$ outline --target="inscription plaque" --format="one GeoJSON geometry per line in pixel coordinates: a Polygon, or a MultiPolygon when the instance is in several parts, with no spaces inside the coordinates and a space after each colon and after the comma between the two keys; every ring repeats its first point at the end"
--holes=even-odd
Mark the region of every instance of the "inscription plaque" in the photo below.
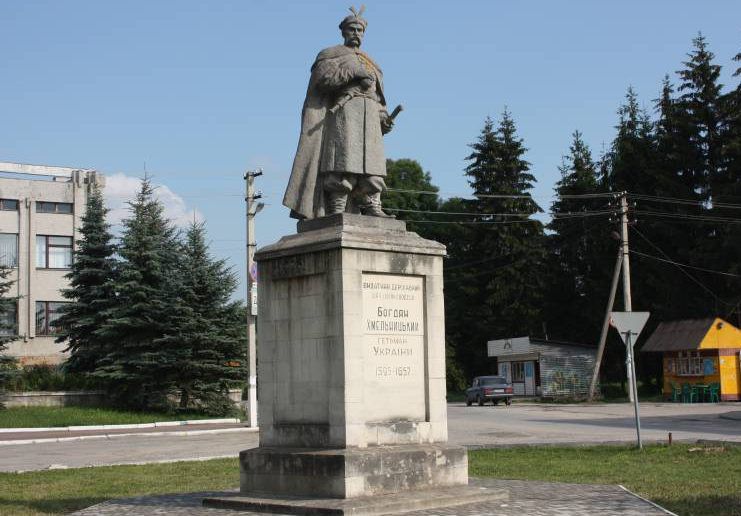
{"type": "Polygon", "coordinates": [[[367,420],[375,422],[403,420],[412,421],[424,421],[426,412],[424,383],[425,373],[424,347],[425,333],[424,310],[424,278],[413,276],[378,274],[362,274],[364,354],[364,395],[367,420]]]}

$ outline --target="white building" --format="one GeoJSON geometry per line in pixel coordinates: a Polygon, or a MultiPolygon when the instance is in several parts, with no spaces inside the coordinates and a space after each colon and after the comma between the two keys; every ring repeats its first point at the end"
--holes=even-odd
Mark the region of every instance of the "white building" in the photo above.
{"type": "Polygon", "coordinates": [[[8,345],[7,353],[17,357],[22,364],[58,363],[64,360],[64,344],[55,343],[53,322],[58,316],[58,307],[65,301],[60,291],[69,285],[65,277],[70,269],[74,244],[79,237],[79,230],[90,186],[95,183],[103,187],[103,177],[94,170],[0,162],[0,262],[14,268],[11,278],[14,283],[8,296],[18,298],[15,313],[7,314],[7,321],[15,324],[20,338],[8,345]]]}
{"type": "Polygon", "coordinates": [[[487,343],[487,353],[488,357],[497,359],[497,370],[499,375],[504,377],[513,384],[514,394],[518,396],[535,396],[553,398],[582,398],[587,396],[596,357],[596,346],[526,337],[492,340],[487,343]]]}

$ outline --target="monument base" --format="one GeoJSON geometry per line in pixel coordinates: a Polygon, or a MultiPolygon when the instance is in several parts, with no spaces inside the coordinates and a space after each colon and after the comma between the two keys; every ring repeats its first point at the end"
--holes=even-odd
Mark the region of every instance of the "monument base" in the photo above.
{"type": "Polygon", "coordinates": [[[380,515],[405,513],[412,511],[430,509],[439,509],[477,503],[503,501],[509,500],[509,490],[480,487],[456,486],[421,490],[370,497],[363,497],[347,499],[325,498],[258,496],[249,496],[241,495],[207,498],[203,500],[203,505],[207,507],[266,513],[288,514],[335,515],[380,515]]]}
{"type": "Polygon", "coordinates": [[[467,451],[462,447],[443,444],[425,445],[382,446],[366,448],[324,449],[309,449],[260,447],[240,452],[240,493],[251,495],[257,493],[284,496],[306,496],[322,498],[350,498],[388,494],[427,488],[467,485],[467,451]]]}

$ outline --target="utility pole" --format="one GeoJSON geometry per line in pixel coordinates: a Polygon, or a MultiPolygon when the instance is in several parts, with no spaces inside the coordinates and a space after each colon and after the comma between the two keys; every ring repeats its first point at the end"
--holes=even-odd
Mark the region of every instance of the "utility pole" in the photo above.
{"type": "Polygon", "coordinates": [[[621,268],[623,261],[623,256],[622,249],[618,249],[617,257],[613,273],[612,282],[599,342],[595,360],[594,368],[590,385],[588,399],[589,401],[593,400],[596,389],[596,385],[599,377],[599,373],[609,328],[610,314],[613,308],[621,268]]]}
{"type": "MultiPolygon", "coordinates": [[[[621,239],[622,257],[623,291],[624,311],[630,313],[632,309],[629,250],[628,235],[628,215],[627,192],[622,192],[620,196],[621,218],[621,239]]],[[[633,378],[634,374],[633,354],[631,349],[626,350],[626,366],[629,389],[629,399],[632,403],[637,397],[637,392],[633,391],[636,384],[633,378]]]]}
{"type": "Polygon", "coordinates": [[[254,262],[255,244],[254,216],[263,208],[262,203],[255,204],[255,200],[261,198],[261,193],[255,193],[254,186],[254,178],[263,174],[262,169],[255,171],[246,171],[245,176],[246,228],[246,247],[247,289],[248,313],[247,317],[248,331],[248,337],[247,360],[248,364],[247,407],[248,426],[253,428],[258,426],[257,417],[257,396],[256,341],[257,292],[257,270],[254,262]]]}

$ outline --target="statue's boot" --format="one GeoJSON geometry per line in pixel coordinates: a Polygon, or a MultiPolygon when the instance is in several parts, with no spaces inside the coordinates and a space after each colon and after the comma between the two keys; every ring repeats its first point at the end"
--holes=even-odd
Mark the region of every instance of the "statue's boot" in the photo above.
{"type": "Polygon", "coordinates": [[[342,192],[326,192],[328,198],[326,203],[327,209],[327,215],[330,215],[340,213],[344,213],[346,208],[348,197],[348,193],[342,192]]]}
{"type": "Polygon", "coordinates": [[[353,188],[354,184],[348,174],[344,174],[340,172],[331,172],[326,174],[324,181],[326,215],[331,215],[340,213],[344,213],[347,207],[348,197],[353,188]]]}
{"type": "Polygon", "coordinates": [[[361,207],[361,213],[365,215],[387,218],[395,218],[395,216],[393,215],[386,214],[382,209],[380,197],[380,192],[378,193],[369,195],[366,197],[366,201],[361,207]]]}

